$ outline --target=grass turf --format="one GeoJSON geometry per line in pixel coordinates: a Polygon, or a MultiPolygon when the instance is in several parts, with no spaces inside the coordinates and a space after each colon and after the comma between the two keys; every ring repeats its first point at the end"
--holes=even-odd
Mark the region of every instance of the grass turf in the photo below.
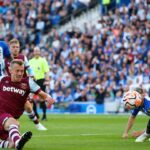
{"type": "MultiPolygon", "coordinates": [[[[25,145],[24,150],[135,150],[133,149],[139,150],[143,149],[148,150],[150,149],[150,143],[149,141],[142,143],[135,143],[134,141],[135,139],[131,137],[128,139],[122,139],[121,137],[127,122],[129,116],[119,115],[72,115],[74,114],[68,115],[62,115],[50,114],[47,121],[42,122],[48,129],[48,131],[37,131],[34,126],[34,125],[25,115],[20,119],[21,131],[22,133],[30,129],[33,133],[33,138],[25,145]]],[[[135,124],[133,130],[145,129],[147,123],[148,117],[144,116],[138,116],[135,124]]]]}

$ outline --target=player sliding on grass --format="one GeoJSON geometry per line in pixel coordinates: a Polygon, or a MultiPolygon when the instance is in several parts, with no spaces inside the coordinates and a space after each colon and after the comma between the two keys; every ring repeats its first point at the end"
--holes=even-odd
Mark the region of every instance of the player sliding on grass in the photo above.
{"type": "MultiPolygon", "coordinates": [[[[20,59],[24,61],[25,68],[24,72],[23,77],[28,77],[26,76],[34,77],[34,74],[30,66],[29,65],[28,59],[23,55],[18,53],[20,52],[20,44],[18,40],[14,38],[15,39],[13,39],[9,41],[9,45],[11,53],[12,59],[20,59]]],[[[38,130],[46,130],[48,129],[44,127],[39,121],[33,110],[32,106],[30,102],[30,98],[28,96],[28,100],[25,104],[25,110],[27,113],[27,114],[29,117],[33,122],[38,130]]],[[[10,75],[9,69],[10,63],[9,59],[7,58],[5,58],[5,69],[7,74],[10,75]]]]}
{"type": "Polygon", "coordinates": [[[27,98],[30,92],[38,94],[38,96],[42,98],[43,101],[47,101],[49,104],[53,104],[54,102],[53,98],[49,95],[41,90],[39,86],[34,82],[32,78],[27,77],[23,79],[24,69],[24,61],[15,59],[11,62],[10,66],[10,70],[11,76],[4,76],[0,77],[0,140],[1,138],[0,144],[0,148],[16,148],[17,150],[21,150],[26,142],[31,138],[33,132],[29,131],[25,132],[21,137],[21,135],[19,131],[19,123],[17,119],[23,114],[24,110],[24,106],[27,100],[27,98]]]}
{"type": "MultiPolygon", "coordinates": [[[[138,108],[134,108],[131,115],[128,120],[128,122],[122,137],[124,138],[128,138],[128,133],[132,127],[134,123],[136,117],[139,111],[141,111],[147,115],[150,116],[150,99],[146,97],[145,98],[145,94],[142,88],[137,88],[134,90],[141,94],[142,98],[142,102],[140,106],[138,108]]],[[[134,132],[133,131],[132,136],[137,137],[135,141],[136,142],[143,142],[149,138],[150,138],[150,118],[149,121],[148,121],[146,130],[134,132]]]]}

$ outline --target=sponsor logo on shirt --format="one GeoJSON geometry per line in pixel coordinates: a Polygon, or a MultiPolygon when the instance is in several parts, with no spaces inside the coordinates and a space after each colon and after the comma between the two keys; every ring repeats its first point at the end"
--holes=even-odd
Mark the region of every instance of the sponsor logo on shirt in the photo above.
{"type": "Polygon", "coordinates": [[[9,87],[3,86],[3,91],[5,91],[21,94],[19,95],[24,96],[25,92],[24,90],[15,88],[16,87],[9,87]]]}

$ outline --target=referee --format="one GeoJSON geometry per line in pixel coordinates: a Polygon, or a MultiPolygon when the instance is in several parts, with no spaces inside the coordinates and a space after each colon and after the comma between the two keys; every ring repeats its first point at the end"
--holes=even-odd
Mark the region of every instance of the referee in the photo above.
{"type": "MultiPolygon", "coordinates": [[[[44,92],[46,89],[46,84],[49,83],[50,79],[49,78],[49,67],[48,63],[45,58],[41,57],[41,52],[39,47],[35,47],[33,51],[34,56],[33,58],[29,60],[29,63],[34,72],[35,76],[36,82],[41,88],[44,92]]],[[[42,120],[46,120],[47,119],[46,116],[46,108],[47,110],[46,103],[44,102],[40,102],[40,108],[42,109],[43,113],[42,120]]],[[[39,117],[36,106],[36,104],[37,103],[33,102],[33,108],[37,117],[39,117]]]]}

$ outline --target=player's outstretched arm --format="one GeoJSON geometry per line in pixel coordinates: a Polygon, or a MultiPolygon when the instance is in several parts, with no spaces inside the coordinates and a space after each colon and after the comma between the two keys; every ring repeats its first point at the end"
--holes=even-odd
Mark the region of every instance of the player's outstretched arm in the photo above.
{"type": "Polygon", "coordinates": [[[50,105],[54,103],[55,102],[53,98],[48,94],[43,91],[41,91],[37,94],[41,97],[41,102],[43,100],[48,102],[50,105]]]}
{"type": "Polygon", "coordinates": [[[122,136],[124,138],[128,138],[128,134],[133,125],[135,120],[135,116],[131,115],[128,120],[128,122],[126,127],[122,136]]]}

